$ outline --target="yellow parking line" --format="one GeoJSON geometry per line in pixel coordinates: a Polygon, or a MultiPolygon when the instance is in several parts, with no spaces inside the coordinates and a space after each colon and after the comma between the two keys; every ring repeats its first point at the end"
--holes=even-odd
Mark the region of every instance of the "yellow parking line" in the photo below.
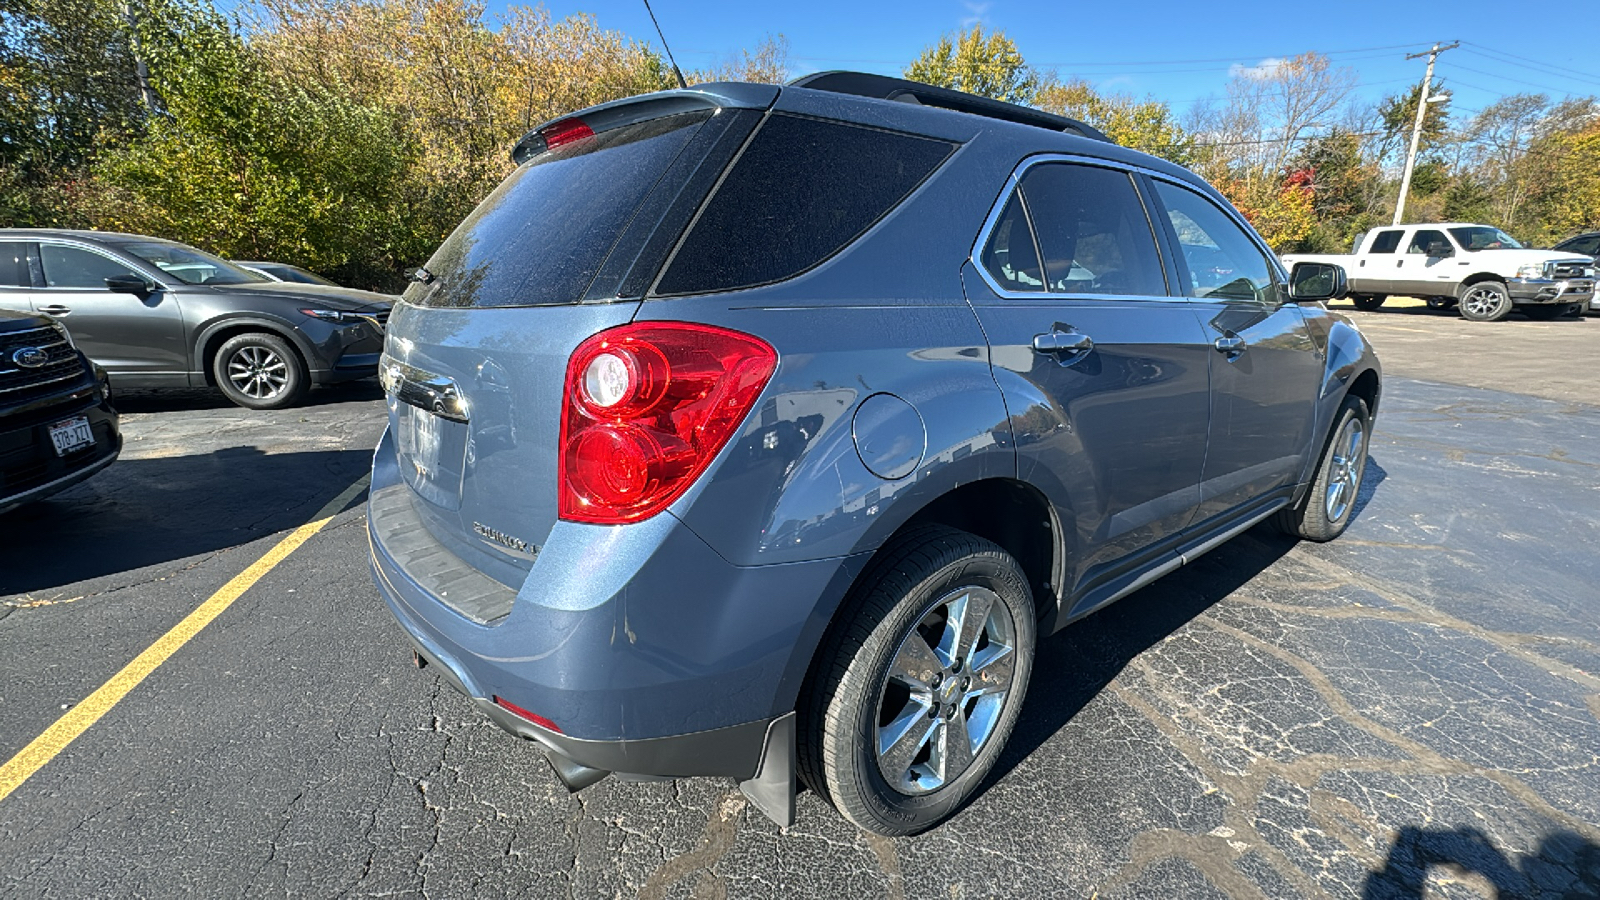
{"type": "Polygon", "coordinates": [[[248,568],[236,576],[83,701],[74,707],[0,768],[0,801],[4,799],[109,711],[134,688],[279,563],[319,531],[367,486],[371,476],[363,476],[322,507],[312,520],[294,530],[248,568]]]}

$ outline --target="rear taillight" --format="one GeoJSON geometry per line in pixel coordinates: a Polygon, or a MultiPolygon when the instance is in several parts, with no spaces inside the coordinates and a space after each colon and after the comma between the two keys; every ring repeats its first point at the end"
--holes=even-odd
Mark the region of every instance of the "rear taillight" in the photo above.
{"type": "Polygon", "coordinates": [[[775,369],[777,357],[772,347],[752,336],[716,327],[686,323],[654,322],[626,325],[600,333],[583,342],[571,356],[566,376],[561,436],[559,515],[564,520],[605,524],[631,523],[657,514],[684,493],[704,471],[749,412],[775,369]]]}

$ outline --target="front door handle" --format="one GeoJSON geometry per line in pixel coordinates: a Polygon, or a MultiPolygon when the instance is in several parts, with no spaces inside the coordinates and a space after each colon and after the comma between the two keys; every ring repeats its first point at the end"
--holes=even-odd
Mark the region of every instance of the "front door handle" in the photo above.
{"type": "Polygon", "coordinates": [[[1248,347],[1244,339],[1235,335],[1230,335],[1217,338],[1213,345],[1216,350],[1232,357],[1239,355],[1248,347]]]}
{"type": "Polygon", "coordinates": [[[38,311],[50,316],[65,316],[71,313],[71,308],[57,304],[55,305],[41,307],[38,311]]]}
{"type": "Polygon", "coordinates": [[[1036,352],[1055,355],[1067,355],[1083,353],[1093,349],[1094,343],[1088,335],[1075,332],[1054,331],[1035,335],[1031,346],[1036,352]]]}

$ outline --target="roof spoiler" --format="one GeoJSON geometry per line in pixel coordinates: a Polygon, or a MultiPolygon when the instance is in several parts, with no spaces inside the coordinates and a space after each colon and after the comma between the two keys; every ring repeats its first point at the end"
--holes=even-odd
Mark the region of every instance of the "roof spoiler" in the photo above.
{"type": "Polygon", "coordinates": [[[1081,121],[1023,106],[991,99],[968,93],[888,76],[846,71],[828,71],[800,77],[790,82],[792,86],[879,99],[911,103],[963,112],[1076,135],[1113,144],[1105,134],[1081,121]]]}

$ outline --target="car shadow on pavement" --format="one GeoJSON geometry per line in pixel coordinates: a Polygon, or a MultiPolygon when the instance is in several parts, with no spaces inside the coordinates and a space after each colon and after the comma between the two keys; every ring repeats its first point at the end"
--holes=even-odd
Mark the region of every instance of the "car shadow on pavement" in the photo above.
{"type": "Polygon", "coordinates": [[[1430,870],[1439,869],[1453,882],[1482,880],[1500,897],[1600,897],[1600,846],[1573,831],[1555,830],[1545,835],[1536,850],[1513,861],[1482,831],[1474,827],[1430,828],[1408,825],[1400,828],[1382,868],[1369,874],[1362,891],[1362,900],[1417,900],[1438,893],[1428,885],[1430,870]]]}
{"type": "MultiPolygon", "coordinates": [[[[218,390],[209,388],[145,389],[116,390],[114,385],[114,404],[120,413],[154,413],[211,410],[216,409],[239,409],[218,390]]],[[[350,402],[358,402],[382,399],[383,389],[376,379],[367,378],[312,389],[292,408],[303,408],[350,402]]],[[[249,414],[249,410],[238,410],[243,414],[249,414]]]]}
{"type": "Polygon", "coordinates": [[[55,497],[19,508],[0,519],[7,539],[0,551],[0,595],[34,593],[226,550],[304,523],[320,506],[364,474],[370,468],[371,450],[333,450],[267,454],[253,447],[231,447],[212,453],[162,458],[121,460],[101,476],[55,497]]]}
{"type": "MultiPolygon", "coordinates": [[[[1113,681],[1133,659],[1202,614],[1278,561],[1299,542],[1264,523],[1148,586],[1039,641],[1026,702],[1008,743],[978,795],[1002,778],[1054,736],[1113,681]]],[[[1369,455],[1353,515],[1358,517],[1388,473],[1369,455]]]]}

